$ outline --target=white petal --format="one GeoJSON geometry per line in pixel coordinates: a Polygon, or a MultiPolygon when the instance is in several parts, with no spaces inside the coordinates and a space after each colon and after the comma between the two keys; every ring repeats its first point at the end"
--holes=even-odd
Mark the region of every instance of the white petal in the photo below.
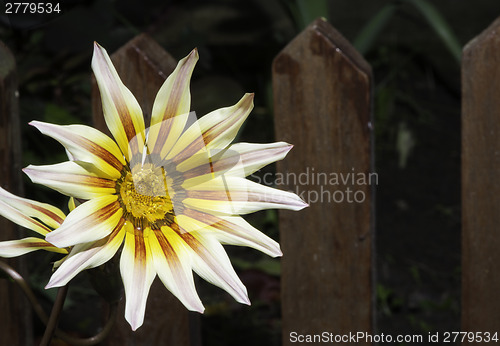
{"type": "Polygon", "coordinates": [[[193,262],[193,268],[196,273],[209,282],[222,288],[234,297],[238,302],[250,305],[246,288],[245,287],[235,272],[225,251],[221,244],[215,238],[196,232],[190,233],[181,233],[180,235],[186,243],[194,252],[192,256],[193,262]]]}
{"type": "Polygon", "coordinates": [[[162,153],[162,158],[164,158],[183,131],[188,119],[188,115],[190,111],[190,93],[189,88],[191,75],[198,59],[198,54],[195,48],[190,54],[179,62],[175,70],[170,75],[159,90],[154,102],[151,119],[151,125],[149,135],[148,146],[151,153],[157,154],[162,153]]]}
{"type": "Polygon", "coordinates": [[[188,112],[186,113],[177,115],[173,117],[166,119],[159,123],[155,123],[148,128],[148,135],[146,140],[147,144],[147,153],[159,158],[160,162],[165,159],[181,135],[187,123],[196,121],[196,116],[194,112],[188,112]]]}
{"type": "Polygon", "coordinates": [[[183,201],[184,204],[195,209],[208,211],[230,215],[244,214],[253,212],[264,209],[280,208],[284,209],[297,210],[303,209],[307,204],[300,197],[293,193],[276,189],[259,184],[243,178],[227,176],[224,175],[198,185],[185,189],[186,197],[183,201]]]}
{"type": "MultiPolygon", "coordinates": [[[[24,198],[19,197],[7,191],[0,187],[0,201],[4,202],[24,215],[37,218],[50,227],[57,228],[63,222],[65,215],[61,210],[49,204],[39,202],[24,198]]],[[[15,217],[15,215],[5,215],[0,208],[0,214],[10,219],[14,222],[19,223],[16,221],[11,219],[9,216],[15,217]]],[[[9,214],[11,212],[5,212],[5,214],[9,214]]]]}
{"type": "Polygon", "coordinates": [[[198,61],[198,53],[195,48],[188,56],[179,61],[175,69],[170,75],[159,90],[154,103],[151,120],[152,125],[159,123],[165,120],[182,114],[189,113],[190,109],[190,95],[189,88],[191,76],[197,61],[198,61]]]}
{"type": "Polygon", "coordinates": [[[191,311],[203,312],[204,308],[196,291],[192,273],[191,260],[191,254],[182,240],[172,229],[165,226],[160,230],[153,230],[149,238],[155,269],[159,277],[169,291],[173,294],[191,311]]]}
{"type": "MultiPolygon", "coordinates": [[[[188,128],[181,136],[168,155],[166,159],[172,159],[174,163],[179,164],[184,161],[201,152],[226,148],[234,139],[241,126],[249,114],[253,107],[253,94],[245,94],[243,98],[234,106],[216,110],[202,117],[188,128]]],[[[190,164],[185,164],[184,169],[188,169],[194,166],[196,162],[190,164]]]]}
{"type": "Polygon", "coordinates": [[[218,216],[191,209],[186,209],[183,215],[177,215],[177,221],[180,227],[186,231],[190,232],[195,231],[207,233],[215,237],[221,243],[234,245],[251,247],[267,254],[273,257],[281,256],[282,254],[278,243],[251,225],[240,216],[218,216]]]}
{"type": "Polygon", "coordinates": [[[42,249],[48,251],[66,254],[68,250],[58,248],[49,243],[42,239],[33,237],[23,238],[25,239],[6,241],[0,242],[0,257],[4,257],[7,258],[19,256],[33,251],[42,249]]]}
{"type": "Polygon", "coordinates": [[[107,125],[127,160],[131,158],[134,153],[141,153],[145,137],[145,126],[142,111],[137,101],[131,92],[122,82],[105,49],[95,43],[92,61],[92,67],[98,84],[102,102],[104,116],[107,125]]]}
{"type": "Polygon", "coordinates": [[[106,179],[98,176],[95,172],[89,170],[89,164],[84,167],[84,163],[80,163],[73,161],[69,161],[57,164],[42,166],[35,166],[31,165],[23,169],[33,182],[41,184],[51,188],[63,194],[73,197],[85,199],[90,199],[95,197],[109,194],[115,192],[115,181],[106,179]]]}
{"type": "Polygon", "coordinates": [[[45,236],[47,234],[52,230],[38,221],[13,208],[9,205],[2,201],[0,201],[0,214],[9,220],[23,227],[27,228],[45,236]]]}
{"type": "Polygon", "coordinates": [[[220,155],[214,150],[209,152],[211,156],[199,154],[183,162],[176,167],[178,171],[183,172],[184,181],[183,186],[187,188],[201,183],[223,174],[236,177],[245,177],[253,173],[263,167],[273,162],[283,159],[293,146],[284,142],[277,142],[268,144],[239,143],[231,145],[227,150],[220,151],[220,155]],[[192,166],[195,160],[197,161],[195,165],[188,170],[184,170],[186,166],[192,166]]]}
{"type": "Polygon", "coordinates": [[[156,275],[148,242],[144,238],[149,236],[150,229],[142,230],[135,230],[131,224],[127,223],[125,225],[126,230],[125,241],[120,261],[120,269],[124,286],[126,299],[125,308],[125,317],[134,331],[143,324],[144,317],[147,299],[151,285],[156,275]]]}
{"type": "Polygon", "coordinates": [[[215,166],[227,161],[231,161],[234,156],[239,156],[240,160],[238,165],[235,165],[225,173],[237,177],[245,177],[255,172],[268,164],[284,159],[293,146],[285,142],[276,142],[274,143],[263,144],[249,143],[238,143],[231,145],[221,158],[215,164],[215,166]],[[241,175],[241,171],[243,171],[243,175],[241,175]]]}
{"type": "Polygon", "coordinates": [[[49,233],[46,237],[47,241],[60,247],[64,247],[73,246],[77,244],[95,241],[104,238],[110,234],[119,222],[123,214],[123,210],[121,208],[116,195],[109,195],[92,199],[80,205],[71,212],[59,228],[49,233]]]}
{"type": "Polygon", "coordinates": [[[78,244],[73,247],[69,255],[65,258],[51,277],[49,282],[45,288],[60,287],[65,285],[81,271],[99,266],[105,263],[113,257],[120,247],[123,241],[125,231],[123,227],[123,222],[120,222],[115,228],[113,232],[106,238],[96,242],[78,244]]]}
{"type": "Polygon", "coordinates": [[[33,121],[29,124],[34,126],[43,133],[59,141],[71,154],[72,160],[88,162],[97,167],[106,174],[108,178],[117,179],[120,177],[120,172],[125,162],[123,155],[114,141],[106,135],[98,130],[88,126],[80,125],[75,125],[61,126],[35,121],[33,121]]]}

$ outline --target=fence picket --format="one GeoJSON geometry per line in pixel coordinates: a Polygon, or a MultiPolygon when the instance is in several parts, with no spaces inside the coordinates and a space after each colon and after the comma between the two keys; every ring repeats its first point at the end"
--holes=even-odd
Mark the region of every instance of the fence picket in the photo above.
{"type": "Polygon", "coordinates": [[[464,47],[462,61],[462,327],[462,331],[500,332],[500,302],[497,295],[500,290],[500,275],[498,275],[498,266],[500,262],[500,211],[500,185],[498,181],[500,174],[500,64],[500,17],[488,28],[464,47]]]}
{"type": "Polygon", "coordinates": [[[318,334],[325,332],[340,334],[359,331],[372,333],[373,290],[372,275],[373,185],[361,183],[358,178],[370,178],[372,170],[371,90],[372,84],[371,68],[346,40],[323,19],[318,19],[293,40],[275,59],[273,65],[273,82],[276,138],[292,143],[295,147],[284,161],[278,163],[278,171],[285,186],[309,200],[310,207],[298,213],[280,211],[280,241],[284,255],[282,261],[282,297],[283,345],[291,345],[295,334],[318,334]],[[350,181],[337,185],[331,180],[343,177],[350,181]],[[351,201],[356,197],[359,202],[348,203],[349,188],[351,201]]]}
{"type": "MultiPolygon", "coordinates": [[[[122,346],[143,345],[168,345],[185,346],[194,344],[190,340],[190,329],[189,316],[186,309],[163,285],[157,277],[151,288],[146,309],[144,325],[134,333],[124,318],[124,305],[122,300],[118,316],[117,325],[105,342],[106,346],[118,345],[122,346]]],[[[176,61],[153,40],[149,36],[142,34],[133,39],[111,55],[113,63],[124,84],[130,89],[137,99],[145,115],[145,124],[150,123],[150,114],[156,94],[163,82],[176,66],[176,61]]],[[[96,127],[108,133],[104,120],[99,92],[94,78],[92,93],[93,120],[96,127]]],[[[198,336],[194,335],[191,339],[196,340],[198,336]]]]}
{"type": "MultiPolygon", "coordinates": [[[[15,60],[8,48],[0,40],[0,174],[2,187],[18,195],[22,193],[21,167],[22,162],[21,155],[20,133],[16,65],[15,60]]],[[[33,345],[32,335],[31,310],[27,301],[20,289],[8,280],[0,280],[0,311],[3,316],[9,316],[0,322],[0,345],[33,345]]],[[[17,225],[2,217],[0,221],[0,241],[7,240],[19,239],[22,232],[17,225]]],[[[20,258],[2,259],[22,274],[26,274],[24,259],[20,258]]]]}

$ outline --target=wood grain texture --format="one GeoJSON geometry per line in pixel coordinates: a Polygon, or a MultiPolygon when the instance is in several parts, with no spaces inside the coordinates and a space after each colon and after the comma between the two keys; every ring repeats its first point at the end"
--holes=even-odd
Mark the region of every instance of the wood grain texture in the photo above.
{"type": "Polygon", "coordinates": [[[293,40],[275,59],[273,65],[273,81],[276,139],[290,142],[294,147],[286,159],[278,163],[277,173],[289,178],[282,187],[297,192],[311,205],[300,212],[280,211],[280,242],[283,250],[282,269],[282,297],[283,345],[291,345],[290,333],[315,334],[326,332],[341,334],[352,332],[372,332],[373,286],[372,279],[373,185],[359,183],[358,178],[372,173],[371,124],[372,101],[371,92],[371,68],[343,37],[324,20],[318,19],[293,40]],[[356,181],[336,184],[330,179],[353,173],[356,181]],[[359,202],[354,202],[354,191],[359,202]],[[347,201],[350,193],[352,203],[347,201]]]}
{"type": "MultiPolygon", "coordinates": [[[[130,327],[124,318],[124,300],[120,305],[117,324],[104,344],[108,346],[114,345],[119,346],[166,345],[186,346],[190,344],[189,315],[187,310],[164,286],[158,278],[156,278],[149,294],[144,323],[136,332],[132,332],[130,327]]],[[[111,59],[124,84],[128,87],[135,96],[142,108],[145,118],[145,124],[149,125],[153,103],[157,93],[164,81],[176,66],[176,61],[153,40],[145,35],[139,35],[111,55],[111,59]]],[[[100,97],[98,89],[94,79],[92,94],[92,104],[94,124],[97,128],[108,133],[103,117],[100,97]]]]}
{"type": "Polygon", "coordinates": [[[500,259],[500,186],[499,182],[500,172],[500,17],[480,35],[464,47],[462,62],[462,331],[479,331],[500,332],[500,301],[498,297],[500,290],[500,273],[499,269],[500,259]]]}
{"type": "MultiPolygon", "coordinates": [[[[14,58],[6,46],[0,40],[0,178],[0,183],[3,188],[18,195],[22,195],[21,163],[22,165],[21,152],[17,81],[16,66],[14,58]]],[[[9,280],[0,280],[0,311],[1,315],[0,322],[0,345],[33,345],[31,322],[31,309],[21,290],[9,280]]],[[[18,239],[22,238],[25,234],[18,226],[4,218],[0,216],[0,241],[18,239]]],[[[26,276],[25,264],[22,258],[0,259],[13,267],[24,276],[26,276]]]]}

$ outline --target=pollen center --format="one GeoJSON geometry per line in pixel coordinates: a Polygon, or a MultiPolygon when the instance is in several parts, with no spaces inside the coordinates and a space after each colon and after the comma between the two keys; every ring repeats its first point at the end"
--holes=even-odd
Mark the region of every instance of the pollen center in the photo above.
{"type": "Polygon", "coordinates": [[[118,190],[123,206],[130,215],[137,219],[147,220],[149,223],[153,224],[161,220],[165,219],[166,215],[171,212],[173,208],[171,198],[168,192],[167,176],[165,170],[161,167],[155,167],[151,165],[146,165],[132,172],[127,170],[122,176],[118,185],[118,190]]]}

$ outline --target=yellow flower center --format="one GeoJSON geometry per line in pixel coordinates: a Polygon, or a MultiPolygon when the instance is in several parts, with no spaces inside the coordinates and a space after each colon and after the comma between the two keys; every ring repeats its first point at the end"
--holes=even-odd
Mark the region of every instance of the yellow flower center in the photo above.
{"type": "MultiPolygon", "coordinates": [[[[128,169],[124,171],[117,185],[117,189],[121,200],[122,206],[129,215],[136,219],[140,219],[142,223],[146,221],[150,224],[155,224],[167,217],[167,215],[172,213],[173,206],[168,190],[167,176],[163,167],[157,167],[147,164],[138,169],[134,169],[132,174],[128,169]]],[[[133,223],[138,227],[137,222],[133,223]]]]}

